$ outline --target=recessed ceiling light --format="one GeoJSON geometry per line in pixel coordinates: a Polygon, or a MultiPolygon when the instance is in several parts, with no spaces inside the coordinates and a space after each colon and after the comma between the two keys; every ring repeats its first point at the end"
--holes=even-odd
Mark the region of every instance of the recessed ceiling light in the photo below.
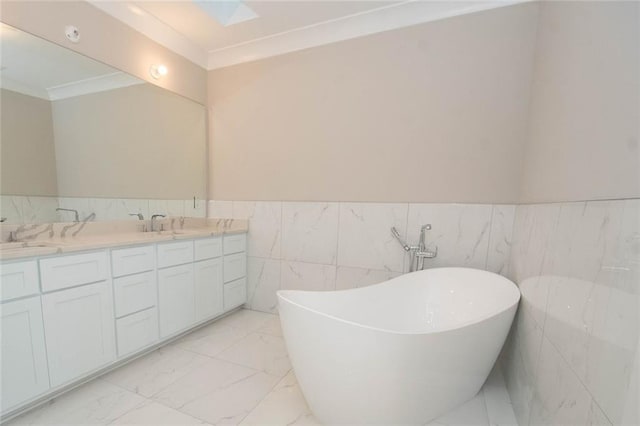
{"type": "Polygon", "coordinates": [[[168,69],[165,65],[161,64],[152,64],[150,68],[149,72],[151,76],[155,79],[158,79],[168,74],[168,69]]]}

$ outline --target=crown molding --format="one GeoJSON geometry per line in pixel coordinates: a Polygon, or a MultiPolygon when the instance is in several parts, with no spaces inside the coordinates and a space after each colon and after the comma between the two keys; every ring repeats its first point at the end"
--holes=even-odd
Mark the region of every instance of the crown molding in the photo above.
{"type": "Polygon", "coordinates": [[[154,16],[124,1],[85,0],[95,7],[123,22],[156,42],[202,67],[209,70],[220,68],[355,38],[409,26],[448,18],[538,0],[503,0],[439,1],[410,0],[290,30],[207,52],[173,28],[154,16]]]}
{"type": "Polygon", "coordinates": [[[6,77],[0,78],[0,88],[49,101],[54,101],[83,95],[111,90],[145,83],[144,81],[123,72],[118,71],[113,73],[72,82],[43,89],[37,88],[6,77]]]}
{"type": "Polygon", "coordinates": [[[152,15],[143,10],[124,1],[86,0],[90,4],[131,27],[159,44],[180,55],[203,68],[207,68],[207,55],[206,51],[170,26],[152,15]]]}
{"type": "Polygon", "coordinates": [[[483,11],[528,2],[536,0],[484,1],[439,1],[435,2],[429,1],[411,0],[307,26],[215,50],[209,51],[207,68],[211,70],[310,48],[409,26],[483,11]]]}
{"type": "Polygon", "coordinates": [[[0,89],[3,89],[29,96],[39,98],[45,100],[49,100],[48,94],[46,90],[42,89],[34,88],[12,79],[8,77],[3,76],[0,80],[0,89]]]}
{"type": "Polygon", "coordinates": [[[57,86],[47,88],[48,96],[49,100],[54,101],[83,95],[111,90],[145,83],[145,82],[126,73],[118,71],[113,73],[77,81],[57,86]]]}

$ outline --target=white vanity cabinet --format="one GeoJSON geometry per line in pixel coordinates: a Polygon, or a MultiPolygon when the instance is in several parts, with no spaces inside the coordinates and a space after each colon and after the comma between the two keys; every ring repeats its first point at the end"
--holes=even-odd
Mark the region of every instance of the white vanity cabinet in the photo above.
{"type": "Polygon", "coordinates": [[[159,321],[160,325],[160,337],[165,338],[184,330],[195,323],[195,298],[193,264],[189,263],[184,265],[176,266],[158,270],[159,321]]]}
{"type": "Polygon", "coordinates": [[[223,241],[222,237],[215,237],[200,239],[195,241],[195,257],[198,261],[194,263],[196,304],[196,321],[202,321],[211,318],[223,313],[224,309],[223,293],[223,241]]]}
{"type": "Polygon", "coordinates": [[[247,298],[247,285],[246,278],[247,260],[245,251],[246,249],[246,234],[237,234],[239,235],[225,236],[224,243],[224,255],[223,275],[224,287],[223,292],[224,306],[224,310],[228,311],[244,304],[247,298]]]}
{"type": "Polygon", "coordinates": [[[234,234],[136,245],[68,254],[57,254],[0,263],[1,369],[0,414],[14,413],[29,403],[52,395],[94,374],[98,374],[116,363],[141,352],[246,303],[246,234],[234,234]]]}
{"type": "Polygon", "coordinates": [[[198,261],[194,264],[195,286],[196,310],[196,321],[202,321],[216,316],[222,314],[224,309],[223,296],[223,262],[221,258],[198,261]]]}
{"type": "Polygon", "coordinates": [[[117,357],[124,357],[150,346],[159,341],[158,316],[158,291],[155,249],[154,245],[138,246],[111,250],[111,259],[113,279],[114,303],[116,321],[117,357]]]}
{"type": "Polygon", "coordinates": [[[49,390],[49,381],[44,331],[41,307],[40,296],[35,296],[0,305],[0,340],[1,344],[0,363],[1,372],[0,377],[0,407],[6,411],[23,402],[31,399],[49,390]]]}
{"type": "Polygon", "coordinates": [[[17,262],[2,264],[0,270],[0,301],[5,301],[31,295],[39,294],[39,283],[37,262],[34,260],[29,261],[17,262]]]}
{"type": "Polygon", "coordinates": [[[149,346],[157,342],[159,338],[158,323],[158,314],[156,306],[116,320],[117,338],[118,356],[121,357],[129,355],[139,350],[149,346]]]}
{"type": "Polygon", "coordinates": [[[115,336],[111,281],[100,282],[62,291],[42,295],[42,306],[45,329],[50,379],[52,387],[64,384],[106,365],[115,359],[115,336]]]}

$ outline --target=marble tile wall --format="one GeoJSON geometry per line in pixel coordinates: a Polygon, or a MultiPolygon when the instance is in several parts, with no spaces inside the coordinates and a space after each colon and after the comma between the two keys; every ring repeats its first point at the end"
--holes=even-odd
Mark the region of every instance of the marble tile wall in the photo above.
{"type": "Polygon", "coordinates": [[[0,197],[0,216],[7,219],[5,223],[10,224],[22,224],[52,222],[67,222],[73,220],[73,212],[57,212],[56,208],[66,208],[78,210],[82,220],[93,213],[95,221],[137,219],[128,215],[132,213],[142,213],[146,219],[152,214],[164,214],[172,216],[205,217],[206,202],[202,200],[196,200],[195,208],[193,199],[187,200],[126,199],[93,198],[5,196],[0,197]]]}
{"type": "Polygon", "coordinates": [[[522,295],[520,308],[501,357],[501,363],[509,392],[520,425],[640,425],[638,385],[640,380],[638,343],[640,331],[638,310],[640,298],[640,199],[624,200],[525,205],[517,206],[513,231],[513,242],[508,276],[519,285],[522,295]]]}
{"type": "Polygon", "coordinates": [[[481,268],[504,274],[507,273],[512,225],[516,207],[511,205],[375,203],[227,201],[209,201],[209,217],[230,217],[249,220],[248,258],[249,308],[271,313],[277,310],[276,290],[284,289],[328,290],[354,288],[373,284],[390,279],[408,271],[408,257],[390,233],[390,227],[395,226],[409,244],[417,244],[421,224],[431,223],[433,228],[427,237],[431,247],[438,246],[438,258],[428,261],[430,266],[467,266],[481,268]]]}

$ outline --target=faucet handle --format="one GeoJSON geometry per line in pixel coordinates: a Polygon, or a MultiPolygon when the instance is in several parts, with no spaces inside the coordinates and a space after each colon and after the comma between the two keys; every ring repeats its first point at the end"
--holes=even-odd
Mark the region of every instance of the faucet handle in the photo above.
{"type": "Polygon", "coordinates": [[[130,213],[129,216],[137,216],[138,218],[138,220],[144,220],[144,217],[142,213],[130,213]]]}
{"type": "Polygon", "coordinates": [[[432,228],[431,224],[426,224],[421,227],[421,230],[431,230],[432,228]]]}
{"type": "Polygon", "coordinates": [[[407,252],[411,250],[411,247],[404,241],[395,227],[391,227],[391,233],[394,238],[400,243],[403,248],[407,252]]]}

